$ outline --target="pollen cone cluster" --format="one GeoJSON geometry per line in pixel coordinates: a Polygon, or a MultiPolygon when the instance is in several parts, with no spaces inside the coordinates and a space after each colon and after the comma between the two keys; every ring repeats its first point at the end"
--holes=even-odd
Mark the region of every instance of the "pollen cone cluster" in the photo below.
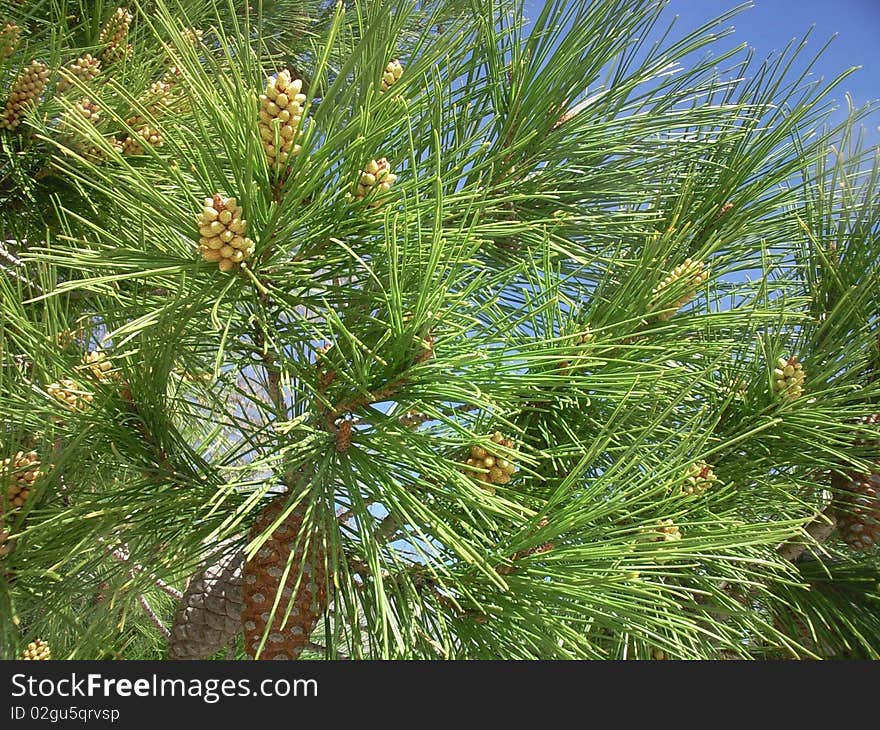
{"type": "Polygon", "coordinates": [[[51,660],[51,652],[49,644],[45,641],[41,639],[37,639],[33,642],[29,643],[20,656],[22,660],[51,660]]]}
{"type": "Polygon", "coordinates": [[[231,271],[250,256],[254,248],[254,243],[245,235],[247,228],[247,221],[241,217],[242,208],[233,197],[225,198],[218,193],[211,198],[205,198],[202,211],[196,218],[200,236],[199,250],[204,260],[218,263],[220,270],[226,272],[231,271]]]}
{"type": "MultiPolygon", "coordinates": [[[[250,561],[246,562],[243,571],[244,610],[242,617],[246,651],[255,659],[265,632],[267,636],[259,659],[296,659],[309,642],[311,634],[327,607],[325,556],[320,534],[303,535],[303,509],[301,504],[283,520],[250,561]],[[280,597],[273,619],[270,613],[278,593],[280,597]],[[288,577],[282,586],[282,579],[286,571],[288,577]]],[[[254,540],[267,531],[272,524],[287,508],[287,496],[283,495],[274,499],[261,510],[249,534],[250,540],[254,540]]]]}
{"type": "MultiPolygon", "coordinates": [[[[378,193],[387,192],[398,177],[391,172],[390,165],[385,157],[370,160],[361,172],[357,185],[355,198],[363,199],[378,193]]],[[[375,206],[380,204],[378,200],[371,204],[375,206]]]]}
{"type": "Polygon", "coordinates": [[[82,365],[87,368],[94,379],[100,382],[106,382],[119,379],[119,372],[113,370],[113,363],[104,351],[96,350],[87,353],[83,358],[82,365]]]}
{"type": "Polygon", "coordinates": [[[60,72],[60,78],[56,87],[58,91],[63,93],[74,85],[74,79],[86,83],[96,78],[100,70],[101,61],[90,54],[85,54],[66,65],[60,72]]]}
{"type": "MultiPolygon", "coordinates": [[[[585,354],[586,350],[583,348],[594,340],[594,336],[587,325],[583,331],[574,336],[572,344],[577,348],[575,354],[579,357],[585,354]]],[[[572,367],[571,361],[567,360],[560,361],[559,367],[562,374],[568,374],[577,368],[572,367]]]]}
{"type": "Polygon", "coordinates": [[[73,410],[82,410],[91,402],[93,398],[92,394],[82,390],[78,384],[72,380],[66,378],[47,386],[47,392],[69,408],[73,410]]]}
{"type": "Polygon", "coordinates": [[[137,156],[145,154],[147,147],[159,148],[163,145],[163,141],[160,131],[154,127],[146,125],[139,128],[134,136],[126,136],[119,145],[119,149],[123,155],[130,156],[137,156]]]}
{"type": "Polygon", "coordinates": [[[848,486],[849,492],[844,499],[838,522],[842,537],[852,549],[865,552],[880,542],[880,491],[880,472],[875,472],[869,475],[856,475],[848,486]]]}
{"type": "Polygon", "coordinates": [[[90,140],[78,120],[81,119],[93,126],[97,125],[100,120],[100,113],[98,105],[86,98],[82,99],[74,104],[73,108],[65,112],[62,122],[61,127],[70,147],[85,156],[94,157],[101,157],[103,152],[90,140]]]}
{"type": "Polygon", "coordinates": [[[649,541],[656,542],[668,542],[680,540],[682,536],[679,528],[672,519],[665,519],[658,522],[657,524],[648,534],[649,541]]]}
{"type": "Polygon", "coordinates": [[[0,27],[0,62],[12,55],[17,47],[20,38],[21,28],[15,24],[11,23],[6,23],[0,27]]]}
{"type": "Polygon", "coordinates": [[[403,72],[403,68],[398,59],[392,59],[386,66],[384,70],[381,85],[381,93],[383,93],[390,89],[400,78],[403,72]]]}
{"type": "Polygon", "coordinates": [[[237,549],[228,552],[202,569],[190,582],[179,604],[172,629],[169,645],[169,658],[181,660],[205,659],[231,645],[241,629],[241,619],[243,607],[242,586],[243,551],[237,549]]]}
{"type": "Polygon", "coordinates": [[[49,71],[46,64],[33,60],[29,65],[22,70],[11,86],[8,99],[3,114],[0,118],[0,129],[5,128],[12,130],[19,126],[28,109],[38,101],[44,90],[49,76],[49,71]]]}
{"type": "MultiPolygon", "coordinates": [[[[496,484],[507,484],[517,469],[504,455],[500,454],[491,448],[487,449],[477,445],[473,445],[466,463],[467,467],[463,469],[464,473],[477,480],[484,489],[494,494],[496,484]]],[[[514,445],[513,441],[504,437],[500,432],[496,431],[491,438],[491,442],[500,446],[504,449],[513,449],[514,445]]]]}
{"type": "Polygon", "coordinates": [[[677,266],[652,291],[652,297],[649,310],[666,310],[657,314],[657,318],[662,321],[669,320],[678,310],[689,302],[695,295],[700,286],[708,279],[708,271],[702,261],[697,261],[687,258],[683,263],[677,266]]]}
{"type": "Polygon", "coordinates": [[[128,31],[132,20],[132,15],[126,8],[118,7],[102,28],[99,35],[99,44],[104,45],[100,55],[101,60],[106,66],[120,61],[131,52],[132,48],[127,42],[128,31]]]}
{"type": "Polygon", "coordinates": [[[139,101],[148,116],[137,112],[126,120],[126,124],[134,130],[134,134],[126,136],[119,146],[121,152],[125,155],[144,155],[147,146],[157,148],[162,147],[164,143],[161,132],[150,119],[156,118],[169,111],[173,103],[172,84],[165,80],[160,80],[152,83],[148,90],[142,94],[139,101]]]}
{"type": "Polygon", "coordinates": [[[774,395],[781,397],[784,401],[794,401],[802,395],[805,376],[802,366],[796,355],[786,359],[782,357],[778,358],[777,365],[773,372],[772,388],[774,395]]]}
{"type": "MultiPolygon", "coordinates": [[[[5,488],[6,493],[5,506],[11,511],[22,507],[27,502],[34,484],[42,475],[39,458],[35,451],[27,452],[19,451],[12,457],[0,461],[0,482],[5,488]]],[[[0,515],[5,507],[0,502],[0,515]]]]}
{"type": "Polygon", "coordinates": [[[268,79],[265,91],[259,98],[260,103],[258,124],[259,132],[270,166],[285,163],[290,155],[296,155],[300,150],[300,146],[295,143],[302,119],[303,107],[306,101],[305,95],[301,93],[302,83],[300,79],[293,80],[289,71],[285,69],[268,79]]]}
{"type": "Polygon", "coordinates": [[[713,470],[712,466],[703,462],[698,462],[688,466],[688,473],[681,490],[686,494],[696,494],[710,489],[713,485],[719,481],[713,470]]]}

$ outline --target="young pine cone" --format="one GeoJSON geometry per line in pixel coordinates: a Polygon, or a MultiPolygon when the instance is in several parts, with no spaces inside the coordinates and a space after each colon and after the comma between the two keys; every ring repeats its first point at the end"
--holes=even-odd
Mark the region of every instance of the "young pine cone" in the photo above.
{"type": "MultiPolygon", "coordinates": [[[[473,445],[466,463],[467,468],[463,469],[464,473],[478,481],[481,487],[494,494],[496,484],[507,484],[517,469],[505,456],[477,445],[473,445]]],[[[500,432],[496,431],[491,437],[491,441],[505,449],[511,449],[515,446],[511,439],[504,438],[500,432]]]]}
{"type": "Polygon", "coordinates": [[[774,395],[781,397],[785,401],[794,401],[802,395],[805,376],[802,366],[799,362],[797,356],[793,356],[787,359],[781,356],[777,362],[777,366],[773,371],[772,391],[774,395]]]}
{"type": "Polygon", "coordinates": [[[63,404],[72,410],[82,410],[92,401],[93,397],[91,393],[82,390],[76,382],[66,378],[47,386],[47,392],[63,404]]]}
{"type": "MultiPolygon", "coordinates": [[[[303,535],[303,505],[299,504],[278,526],[252,559],[246,562],[243,569],[244,608],[242,618],[247,653],[254,659],[268,627],[268,634],[259,659],[296,659],[308,644],[312,633],[327,606],[325,554],[320,534],[303,535]],[[280,598],[273,618],[271,613],[274,602],[280,592],[280,598]],[[286,571],[286,581],[281,584],[286,571]]],[[[249,535],[250,540],[257,539],[287,508],[287,495],[281,495],[270,502],[260,511],[249,535]]]]}
{"type": "Polygon", "coordinates": [[[11,56],[14,52],[18,45],[21,31],[20,27],[12,23],[6,23],[0,27],[0,62],[11,56]]]}
{"type": "Polygon", "coordinates": [[[381,83],[381,89],[380,93],[384,93],[399,80],[403,72],[403,67],[397,59],[392,59],[385,67],[381,83]]]}
{"type": "Polygon", "coordinates": [[[300,146],[295,144],[302,118],[303,106],[306,101],[305,95],[301,93],[302,83],[300,79],[293,80],[289,71],[285,69],[276,75],[269,78],[264,93],[259,96],[260,103],[258,129],[270,167],[278,164],[283,165],[291,155],[297,154],[300,150],[300,146]]]}
{"type": "MultiPolygon", "coordinates": [[[[378,193],[387,192],[398,177],[393,174],[386,158],[370,160],[361,172],[356,188],[355,197],[360,200],[378,193]]],[[[381,203],[375,200],[370,206],[377,206],[381,203]]]]}
{"type": "Polygon", "coordinates": [[[12,130],[19,126],[28,109],[38,101],[44,91],[49,75],[49,71],[46,64],[33,60],[19,75],[12,84],[3,114],[0,118],[0,129],[5,128],[12,130]]]}
{"type": "Polygon", "coordinates": [[[838,522],[842,537],[851,548],[858,551],[867,551],[880,542],[880,491],[880,472],[875,472],[869,475],[856,475],[848,485],[849,493],[844,499],[838,522]]]}
{"type": "Polygon", "coordinates": [[[200,236],[199,251],[205,261],[216,261],[221,271],[229,272],[250,256],[254,248],[254,243],[246,237],[247,221],[241,217],[242,209],[234,197],[226,198],[217,193],[211,198],[205,198],[203,210],[196,218],[200,236]]]}
{"type": "Polygon", "coordinates": [[[244,551],[238,549],[229,551],[203,568],[190,582],[178,606],[169,643],[169,658],[181,660],[206,659],[232,644],[241,629],[241,618],[243,607],[242,584],[242,572],[244,561],[244,551]]]}
{"type": "Polygon", "coordinates": [[[719,481],[713,470],[712,466],[702,462],[698,462],[688,466],[688,473],[681,490],[686,494],[696,494],[707,490],[719,481]]]}
{"type": "Polygon", "coordinates": [[[702,261],[695,261],[687,257],[683,263],[677,266],[652,291],[652,297],[649,307],[649,311],[663,310],[656,315],[659,320],[664,321],[671,319],[674,314],[694,297],[698,289],[708,278],[708,271],[702,261]]]}
{"type": "Polygon", "coordinates": [[[21,660],[51,660],[51,652],[49,644],[45,641],[41,639],[36,639],[35,641],[28,644],[21,654],[21,660]]]}
{"type": "Polygon", "coordinates": [[[126,8],[118,7],[102,28],[99,35],[99,44],[105,46],[100,54],[100,59],[106,66],[122,60],[132,51],[131,45],[126,42],[129,29],[132,19],[132,15],[126,8]]]}
{"type": "Polygon", "coordinates": [[[61,93],[66,91],[74,85],[74,79],[78,79],[81,82],[86,83],[97,77],[101,65],[101,61],[90,54],[85,55],[71,62],[61,69],[59,81],[56,86],[57,91],[61,93]]]}

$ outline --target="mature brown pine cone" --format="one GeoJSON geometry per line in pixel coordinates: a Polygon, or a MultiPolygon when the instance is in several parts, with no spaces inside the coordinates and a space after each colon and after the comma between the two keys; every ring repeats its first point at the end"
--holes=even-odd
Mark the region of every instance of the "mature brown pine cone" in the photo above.
{"type": "Polygon", "coordinates": [[[241,619],[243,607],[242,584],[242,570],[244,562],[244,552],[239,548],[226,553],[203,568],[191,581],[180,602],[171,631],[169,646],[169,658],[181,660],[207,658],[233,643],[241,628],[241,619]]]}
{"type": "Polygon", "coordinates": [[[849,493],[843,497],[839,512],[838,527],[843,538],[850,547],[858,551],[865,551],[880,543],[880,496],[880,472],[875,472],[869,475],[854,475],[848,486],[849,493]]]}
{"type": "MultiPolygon", "coordinates": [[[[244,611],[242,617],[246,650],[251,657],[262,659],[296,659],[309,642],[311,634],[327,607],[325,553],[321,535],[316,533],[309,535],[302,534],[304,505],[300,504],[283,520],[250,561],[246,562],[243,570],[244,611]],[[272,607],[279,592],[280,597],[263,649],[259,649],[271,617],[272,607]],[[280,581],[286,570],[287,578],[283,587],[280,581]]],[[[275,498],[260,511],[249,535],[251,541],[261,536],[288,507],[288,496],[284,494],[275,498]]]]}

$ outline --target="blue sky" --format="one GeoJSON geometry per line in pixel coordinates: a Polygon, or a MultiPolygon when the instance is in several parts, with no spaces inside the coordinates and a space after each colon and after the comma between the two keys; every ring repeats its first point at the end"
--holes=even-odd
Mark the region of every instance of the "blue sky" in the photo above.
{"type": "MultiPolygon", "coordinates": [[[[848,67],[857,66],[863,67],[834,90],[833,97],[845,108],[844,92],[850,92],[856,106],[880,98],[880,0],[752,0],[752,7],[743,11],[730,22],[736,29],[735,35],[720,42],[725,49],[745,41],[755,49],[757,57],[762,58],[772,52],[782,50],[791,39],[802,37],[811,26],[815,25],[806,50],[814,52],[829,38],[836,33],[837,37],[816,65],[815,74],[829,80],[848,67]]],[[[679,15],[682,29],[695,27],[740,4],[734,0],[670,0],[667,11],[671,15],[679,15]]],[[[866,124],[870,141],[880,144],[880,113],[874,112],[866,124]]]]}
{"type": "MultiPolygon", "coordinates": [[[[734,26],[735,33],[719,42],[714,52],[719,53],[745,42],[755,49],[756,61],[781,50],[794,38],[801,39],[811,26],[816,25],[804,53],[805,59],[817,51],[835,33],[836,38],[814,67],[814,75],[830,80],[849,67],[858,66],[863,68],[848,78],[831,93],[840,108],[845,109],[844,93],[849,91],[856,107],[880,98],[880,0],[751,0],[752,7],[744,10],[723,27],[734,26]]],[[[665,15],[667,19],[679,16],[673,36],[680,37],[727,11],[740,5],[748,4],[748,0],[669,0],[665,15]]],[[[867,128],[867,139],[874,144],[880,143],[880,110],[873,113],[864,123],[867,128]]],[[[535,18],[543,4],[540,0],[526,0],[526,15],[535,18]]],[[[834,116],[835,121],[843,119],[845,115],[843,111],[834,116]]]]}

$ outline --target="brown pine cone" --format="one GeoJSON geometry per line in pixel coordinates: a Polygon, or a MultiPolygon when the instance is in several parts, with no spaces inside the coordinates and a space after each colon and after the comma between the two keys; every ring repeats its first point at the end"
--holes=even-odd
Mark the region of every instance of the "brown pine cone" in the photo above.
{"type": "Polygon", "coordinates": [[[183,660],[207,658],[233,643],[240,630],[243,606],[242,585],[242,572],[244,561],[244,551],[237,549],[225,554],[205,567],[190,582],[178,606],[169,644],[169,659],[183,660]]]}
{"type": "Polygon", "coordinates": [[[880,542],[880,472],[875,472],[869,475],[854,475],[848,486],[849,493],[843,497],[839,511],[838,527],[845,542],[853,549],[859,551],[867,551],[880,542]]]}
{"type": "MultiPolygon", "coordinates": [[[[327,606],[325,554],[321,534],[302,535],[304,506],[300,504],[283,520],[250,561],[246,562],[243,571],[244,610],[242,617],[246,650],[251,657],[262,659],[296,659],[309,642],[311,634],[327,606]],[[279,592],[280,596],[271,627],[269,623],[273,605],[279,592]],[[268,633],[263,648],[258,650],[268,627],[268,633]],[[287,578],[282,588],[281,580],[286,570],[287,578]]],[[[261,510],[249,534],[251,542],[262,535],[287,508],[288,496],[284,494],[274,498],[261,510]]]]}

